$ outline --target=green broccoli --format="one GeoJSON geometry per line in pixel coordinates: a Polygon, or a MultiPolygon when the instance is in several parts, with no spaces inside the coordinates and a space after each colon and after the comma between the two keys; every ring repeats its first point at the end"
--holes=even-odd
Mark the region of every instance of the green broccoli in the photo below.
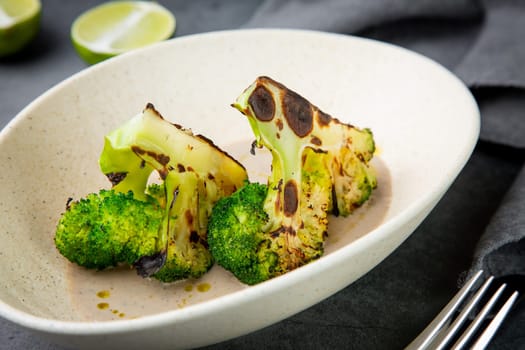
{"type": "Polygon", "coordinates": [[[268,77],[260,77],[239,96],[233,106],[247,117],[256,139],[252,147],[267,147],[272,155],[272,171],[267,185],[248,184],[234,195],[219,200],[211,215],[208,230],[208,241],[211,253],[218,264],[229,270],[244,283],[254,284],[285,273],[320,257],[323,253],[324,241],[327,235],[328,213],[346,216],[366,201],[377,184],[374,173],[369,164],[375,149],[372,133],[369,129],[359,129],[349,124],[345,124],[323,112],[296,93],[268,77]],[[259,187],[264,185],[266,192],[259,187]]]}
{"type": "Polygon", "coordinates": [[[221,265],[228,270],[233,271],[240,280],[248,284],[254,284],[267,279],[271,276],[278,259],[273,251],[260,247],[270,242],[263,230],[268,221],[268,215],[263,208],[268,186],[256,183],[248,183],[229,197],[221,198],[213,209],[208,228],[208,243],[213,255],[218,258],[221,265]]]}
{"type": "Polygon", "coordinates": [[[76,210],[77,205],[70,205],[62,217],[55,238],[57,248],[69,260],[86,267],[106,268],[121,263],[133,265],[142,277],[152,276],[166,283],[189,277],[199,277],[214,264],[206,242],[208,218],[214,205],[219,198],[229,195],[242,186],[247,177],[244,167],[216,146],[208,139],[178,125],[169,123],[154,109],[153,105],[148,104],[143,112],[106,136],[104,147],[99,160],[101,170],[112,183],[112,190],[90,195],[77,203],[89,202],[82,210],[76,210]],[[162,185],[148,185],[154,170],[159,174],[162,185]],[[74,247],[90,240],[91,244],[79,250],[74,247]],[[119,245],[122,249],[120,254],[113,254],[119,245]],[[137,229],[143,224],[148,228],[141,231],[137,229]],[[103,235],[97,234],[101,227],[105,230],[103,235]],[[107,208],[98,204],[108,202],[107,208]],[[83,225],[83,221],[89,221],[89,225],[83,225]]]}
{"type": "Polygon", "coordinates": [[[57,226],[55,237],[55,244],[60,253],[76,264],[89,268],[102,269],[124,263],[131,265],[143,256],[153,255],[157,250],[156,244],[162,222],[163,212],[159,204],[154,197],[148,196],[146,201],[135,199],[132,192],[122,193],[104,189],[97,193],[92,193],[77,201],[69,201],[65,212],[60,219],[57,226]]]}

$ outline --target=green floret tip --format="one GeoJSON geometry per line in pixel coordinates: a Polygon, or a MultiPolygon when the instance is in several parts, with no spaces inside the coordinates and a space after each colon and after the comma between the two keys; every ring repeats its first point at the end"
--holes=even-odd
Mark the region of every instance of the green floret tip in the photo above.
{"type": "Polygon", "coordinates": [[[212,213],[208,235],[211,253],[218,262],[245,283],[252,284],[281,275],[306,264],[322,256],[328,225],[328,214],[347,216],[368,200],[377,183],[374,172],[369,163],[376,147],[370,129],[360,129],[349,124],[345,124],[325,113],[301,96],[268,77],[259,77],[238,97],[233,106],[246,116],[255,136],[252,149],[267,147],[272,155],[271,173],[268,179],[266,195],[257,197],[257,201],[243,200],[252,190],[240,191],[230,198],[222,201],[212,213]],[[245,223],[239,224],[245,216],[249,218],[245,223]],[[259,220],[264,212],[266,220],[259,220]]]}

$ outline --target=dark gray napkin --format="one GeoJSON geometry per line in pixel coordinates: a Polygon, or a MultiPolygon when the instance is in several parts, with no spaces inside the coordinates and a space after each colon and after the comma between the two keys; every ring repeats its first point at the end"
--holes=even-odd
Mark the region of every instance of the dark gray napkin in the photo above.
{"type": "Polygon", "coordinates": [[[248,27],[273,27],[309,29],[342,33],[353,33],[371,27],[402,19],[421,17],[448,18],[460,18],[469,17],[480,12],[480,8],[471,0],[446,0],[442,1],[428,0],[417,1],[403,0],[396,0],[392,1],[384,0],[365,1],[361,0],[327,0],[323,1],[315,0],[266,0],[246,25],[248,27]]]}
{"type": "MultiPolygon", "coordinates": [[[[303,0],[265,0],[245,27],[269,27],[310,29],[365,36],[391,42],[422,53],[436,60],[457,74],[472,90],[480,107],[482,120],[480,142],[498,145],[502,154],[507,149],[522,150],[514,153],[523,159],[523,149],[525,145],[525,20],[525,1],[497,0],[476,1],[462,0],[426,0],[422,1],[400,0],[331,0],[325,1],[303,0]]],[[[486,272],[499,277],[511,274],[525,275],[525,167],[507,194],[480,240],[473,257],[472,270],[483,268],[486,272]]]]}
{"type": "Polygon", "coordinates": [[[524,237],[525,225],[524,215],[525,211],[525,166],[515,182],[506,196],[500,208],[496,213],[489,224],[485,233],[480,239],[474,260],[473,269],[483,268],[494,273],[496,276],[515,275],[521,275],[525,276],[525,246],[523,238],[524,237]]]}
{"type": "MultiPolygon", "coordinates": [[[[485,24],[478,38],[464,59],[455,71],[468,85],[476,89],[482,115],[481,139],[508,146],[523,149],[525,145],[525,86],[525,46],[523,42],[523,33],[525,33],[525,1],[506,1],[488,0],[483,2],[487,11],[484,20],[485,24]]],[[[479,242],[475,253],[471,273],[480,268],[498,277],[520,274],[525,277],[525,166],[506,195],[479,242]]]]}

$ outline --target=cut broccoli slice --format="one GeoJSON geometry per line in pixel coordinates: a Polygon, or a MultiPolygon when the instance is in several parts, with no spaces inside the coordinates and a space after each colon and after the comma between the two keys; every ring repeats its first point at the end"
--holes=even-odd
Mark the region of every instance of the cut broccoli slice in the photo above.
{"type": "Polygon", "coordinates": [[[202,135],[196,135],[179,125],[169,123],[155,110],[153,105],[148,104],[143,112],[118,129],[107,135],[104,149],[99,160],[102,172],[111,180],[116,191],[132,191],[138,195],[142,193],[152,171],[156,170],[164,181],[166,204],[163,225],[157,243],[157,253],[148,256],[144,256],[134,264],[141,276],[153,276],[165,282],[190,277],[199,277],[211,267],[213,261],[206,244],[208,218],[215,203],[219,198],[229,195],[242,185],[248,176],[244,167],[202,135]]]}
{"type": "Polygon", "coordinates": [[[101,269],[123,263],[133,265],[141,276],[152,276],[164,282],[169,282],[190,277],[198,278],[211,267],[213,260],[208,250],[206,241],[208,218],[217,200],[232,193],[243,184],[247,177],[244,167],[206,138],[165,120],[149,103],[143,112],[106,136],[104,147],[99,160],[100,168],[113,185],[111,191],[102,190],[70,205],[60,220],[55,237],[56,246],[65,257],[82,266],[101,269]],[[155,170],[163,183],[148,185],[151,175],[155,170]]]}
{"type": "MultiPolygon", "coordinates": [[[[377,184],[374,173],[369,164],[374,152],[375,146],[371,131],[345,124],[323,112],[296,93],[268,77],[260,77],[237,98],[233,106],[247,117],[256,139],[252,147],[267,147],[272,155],[272,171],[268,180],[267,193],[255,217],[267,219],[251,221],[245,225],[236,225],[229,233],[226,228],[233,217],[237,217],[239,212],[247,215],[257,201],[241,201],[231,197],[222,200],[219,209],[213,211],[208,232],[211,252],[218,263],[231,271],[243,282],[251,284],[285,273],[320,257],[323,253],[324,240],[327,235],[328,213],[346,216],[366,201],[377,184]],[[245,252],[227,253],[234,248],[245,252]],[[242,256],[252,257],[243,261],[242,256]],[[254,250],[254,242],[260,242],[254,250]]],[[[245,192],[241,190],[237,196],[243,197],[245,192]]]]}

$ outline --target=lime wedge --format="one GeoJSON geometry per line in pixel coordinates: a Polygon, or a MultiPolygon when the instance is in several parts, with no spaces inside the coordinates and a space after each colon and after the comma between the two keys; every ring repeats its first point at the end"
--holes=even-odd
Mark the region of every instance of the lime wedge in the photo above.
{"type": "Polygon", "coordinates": [[[35,36],[38,32],[41,12],[41,4],[39,0],[0,0],[0,57],[6,56],[17,52],[29,43],[35,36]]]}
{"type": "Polygon", "coordinates": [[[81,14],[73,23],[71,29],[71,37],[74,47],[81,58],[89,64],[93,64],[122,53],[170,38],[175,30],[175,18],[171,12],[162,6],[154,2],[142,1],[113,1],[95,7],[81,14]]]}

